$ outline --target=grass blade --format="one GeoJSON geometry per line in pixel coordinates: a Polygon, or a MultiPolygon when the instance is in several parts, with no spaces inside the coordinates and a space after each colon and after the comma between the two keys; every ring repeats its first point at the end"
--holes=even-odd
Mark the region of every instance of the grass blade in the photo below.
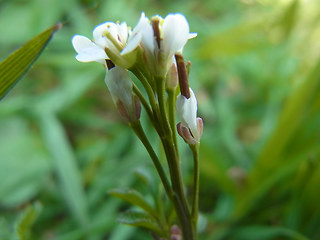
{"type": "Polygon", "coordinates": [[[20,48],[14,52],[8,57],[0,63],[0,101],[4,97],[23,75],[32,65],[40,55],[43,50],[46,46],[55,32],[61,28],[62,24],[56,24],[41,33],[33,38],[20,48]]]}
{"type": "Polygon", "coordinates": [[[81,227],[85,228],[88,224],[88,213],[85,195],[82,185],[81,177],[79,170],[76,165],[76,160],[72,150],[70,144],[67,139],[63,128],[57,118],[53,114],[49,113],[43,113],[39,114],[40,122],[40,126],[44,139],[47,148],[50,153],[54,161],[56,170],[59,178],[63,194],[75,218],[79,223],[81,227]]]}

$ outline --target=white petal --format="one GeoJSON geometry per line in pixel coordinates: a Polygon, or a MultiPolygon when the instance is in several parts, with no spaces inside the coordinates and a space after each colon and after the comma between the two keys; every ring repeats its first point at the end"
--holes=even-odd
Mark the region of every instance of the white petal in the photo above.
{"type": "Polygon", "coordinates": [[[118,26],[118,33],[122,44],[126,44],[128,36],[128,28],[126,23],[124,22],[119,25],[118,26]]]}
{"type": "Polygon", "coordinates": [[[88,62],[95,61],[102,62],[101,60],[109,59],[108,58],[108,57],[104,50],[99,47],[95,45],[90,47],[82,49],[76,56],[76,59],[81,62],[88,62]]]}
{"type": "Polygon", "coordinates": [[[72,39],[72,44],[77,53],[81,52],[82,49],[89,48],[95,46],[95,45],[91,40],[84,36],[78,35],[74,35],[72,39]]]}
{"type": "Polygon", "coordinates": [[[195,96],[194,93],[190,87],[190,98],[188,99],[182,95],[180,93],[178,97],[177,96],[176,106],[177,112],[181,119],[182,124],[190,129],[194,136],[197,135],[197,101],[195,96]]]}
{"type": "Polygon", "coordinates": [[[147,16],[146,18],[144,12],[142,12],[139,20],[136,26],[133,30],[131,34],[130,35],[129,41],[131,37],[136,34],[142,29],[144,24],[145,24],[146,20],[147,22],[148,20],[147,16]]]}
{"type": "Polygon", "coordinates": [[[108,44],[108,39],[106,37],[102,36],[100,37],[95,39],[94,42],[95,44],[99,46],[99,47],[104,49],[105,47],[109,47],[108,44]]]}
{"type": "Polygon", "coordinates": [[[107,32],[110,32],[113,37],[117,36],[118,30],[116,24],[113,22],[105,22],[95,27],[95,29],[93,31],[93,35],[94,39],[97,39],[101,37],[106,35],[107,32]]]}
{"type": "Polygon", "coordinates": [[[145,15],[143,11],[137,25],[136,26],[133,30],[129,38],[128,43],[139,33],[140,33],[142,37],[141,40],[144,47],[145,47],[147,51],[152,52],[153,52],[154,48],[154,41],[153,30],[147,17],[145,17],[145,15]]]}
{"type": "Polygon", "coordinates": [[[151,25],[149,22],[150,21],[145,21],[144,26],[143,24],[142,35],[142,43],[143,45],[147,50],[148,51],[152,53],[154,52],[155,44],[155,40],[152,26],[151,25]]]}
{"type": "Polygon", "coordinates": [[[163,40],[162,42],[163,46],[164,54],[168,56],[172,55],[178,50],[183,48],[183,47],[186,43],[188,39],[189,33],[189,25],[186,19],[183,15],[178,13],[179,14],[171,14],[167,15],[164,21],[162,28],[162,36],[163,40]]]}
{"type": "Polygon", "coordinates": [[[128,71],[123,68],[116,66],[115,67],[107,71],[105,78],[105,81],[108,88],[115,103],[120,99],[125,106],[129,109],[132,107],[132,82],[129,75],[128,71]]]}
{"type": "Polygon", "coordinates": [[[85,49],[85,50],[76,55],[76,59],[81,62],[89,62],[94,61],[103,62],[100,60],[108,59],[107,55],[104,52],[96,51],[92,49],[85,49]]]}
{"type": "Polygon", "coordinates": [[[121,55],[124,55],[131,52],[137,48],[140,44],[142,38],[142,34],[143,33],[139,32],[132,38],[131,38],[126,47],[122,50],[121,55]]]}

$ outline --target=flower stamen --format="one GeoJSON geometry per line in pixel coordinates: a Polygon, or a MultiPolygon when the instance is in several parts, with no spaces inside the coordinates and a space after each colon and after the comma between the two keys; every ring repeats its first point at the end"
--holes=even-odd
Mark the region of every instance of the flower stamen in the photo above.
{"type": "Polygon", "coordinates": [[[123,47],[119,44],[120,38],[118,34],[118,37],[119,41],[118,41],[112,36],[110,32],[106,32],[105,34],[106,36],[112,43],[117,49],[118,50],[121,52],[123,49],[123,47]]]}

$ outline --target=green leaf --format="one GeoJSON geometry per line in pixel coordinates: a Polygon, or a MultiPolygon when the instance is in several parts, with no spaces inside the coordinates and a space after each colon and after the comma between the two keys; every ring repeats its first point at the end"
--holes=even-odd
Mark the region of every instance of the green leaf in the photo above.
{"type": "Polygon", "coordinates": [[[42,207],[40,203],[35,203],[35,204],[30,206],[22,213],[21,217],[18,221],[16,227],[16,231],[20,240],[25,240],[30,239],[30,236],[31,228],[40,212],[41,212],[42,207]]]}
{"type": "Polygon", "coordinates": [[[270,239],[276,239],[281,236],[281,239],[300,240],[305,240],[309,239],[305,237],[299,233],[287,228],[281,227],[268,226],[258,225],[250,225],[252,226],[247,226],[243,227],[238,230],[236,230],[234,235],[237,239],[242,240],[270,239]]]}
{"type": "Polygon", "coordinates": [[[148,214],[143,212],[132,211],[128,211],[124,213],[123,213],[119,216],[117,220],[121,223],[133,226],[146,228],[156,233],[161,236],[163,236],[164,232],[163,231],[157,222],[153,217],[148,214]]]}
{"type": "Polygon", "coordinates": [[[61,28],[62,24],[56,24],[33,38],[20,48],[14,52],[8,57],[0,63],[0,99],[2,99],[5,95],[17,82],[27,71],[32,65],[39,56],[48,43],[55,32],[61,28]]]}
{"type": "Polygon", "coordinates": [[[157,218],[158,214],[153,207],[148,204],[140,193],[136,191],[131,189],[127,190],[118,189],[114,189],[109,191],[109,194],[113,196],[121,199],[129,203],[139,207],[141,208],[153,216],[157,218]]]}
{"type": "Polygon", "coordinates": [[[51,113],[47,113],[43,112],[39,114],[39,118],[40,126],[44,139],[47,148],[53,158],[56,171],[59,178],[62,191],[73,214],[75,218],[83,228],[86,228],[88,224],[88,219],[89,219],[85,193],[82,184],[80,172],[77,166],[76,160],[71,146],[64,131],[63,127],[56,117],[51,113]]]}

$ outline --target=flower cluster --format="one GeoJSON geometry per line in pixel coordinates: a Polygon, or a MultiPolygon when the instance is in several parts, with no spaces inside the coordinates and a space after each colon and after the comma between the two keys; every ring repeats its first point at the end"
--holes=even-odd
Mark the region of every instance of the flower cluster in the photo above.
{"type": "MultiPolygon", "coordinates": [[[[156,239],[178,239],[193,240],[197,239],[198,199],[199,178],[198,155],[199,144],[203,129],[202,119],[197,117],[197,101],[194,93],[189,86],[188,77],[190,62],[186,63],[182,54],[183,48],[189,39],[194,38],[198,34],[189,32],[189,25],[185,17],[181,14],[168,14],[164,19],[158,15],[149,19],[142,13],[137,25],[132,29],[125,23],[106,22],[94,28],[92,40],[80,35],[75,35],[71,41],[77,53],[76,59],[81,62],[90,62],[95,61],[101,63],[106,69],[105,81],[113,100],[121,115],[128,121],[129,125],[144,145],[152,160],[169,199],[172,203],[180,226],[172,227],[170,233],[167,226],[163,233],[157,231],[156,239]],[[176,131],[189,146],[193,153],[195,174],[193,183],[194,185],[192,207],[191,210],[185,193],[181,171],[179,166],[180,162],[176,131]],[[170,178],[169,182],[161,163],[142,127],[140,122],[141,104],[142,104],[161,141],[166,157],[170,178]],[[130,77],[129,72],[133,73],[141,83],[139,86],[144,86],[142,91],[130,77]],[[176,126],[175,117],[176,112],[181,120],[176,126]]],[[[159,226],[163,225],[163,221],[159,221],[159,226]]],[[[159,216],[151,216],[156,220],[159,216]]]]}
{"type": "MultiPolygon", "coordinates": [[[[183,48],[189,39],[196,37],[197,33],[189,33],[189,25],[185,17],[181,14],[168,14],[164,19],[160,16],[154,16],[150,20],[142,13],[137,25],[132,30],[125,22],[121,23],[117,22],[106,22],[97,26],[93,31],[93,39],[91,40],[85,36],[75,35],[72,40],[73,46],[77,53],[76,59],[81,62],[88,62],[95,61],[104,65],[107,71],[106,76],[106,82],[113,99],[121,114],[130,122],[139,119],[141,109],[139,100],[133,91],[133,85],[129,75],[128,70],[134,73],[139,79],[144,78],[144,86],[147,85],[152,88],[156,96],[161,93],[157,92],[163,83],[167,89],[176,89],[178,79],[180,84],[180,90],[187,84],[187,70],[180,67],[176,59],[182,56],[182,52],[183,48]]],[[[194,144],[199,142],[202,132],[202,120],[197,117],[197,102],[194,94],[191,89],[189,95],[181,94],[177,97],[176,106],[177,112],[181,119],[181,123],[177,125],[178,132],[188,144],[194,144]]]]}

